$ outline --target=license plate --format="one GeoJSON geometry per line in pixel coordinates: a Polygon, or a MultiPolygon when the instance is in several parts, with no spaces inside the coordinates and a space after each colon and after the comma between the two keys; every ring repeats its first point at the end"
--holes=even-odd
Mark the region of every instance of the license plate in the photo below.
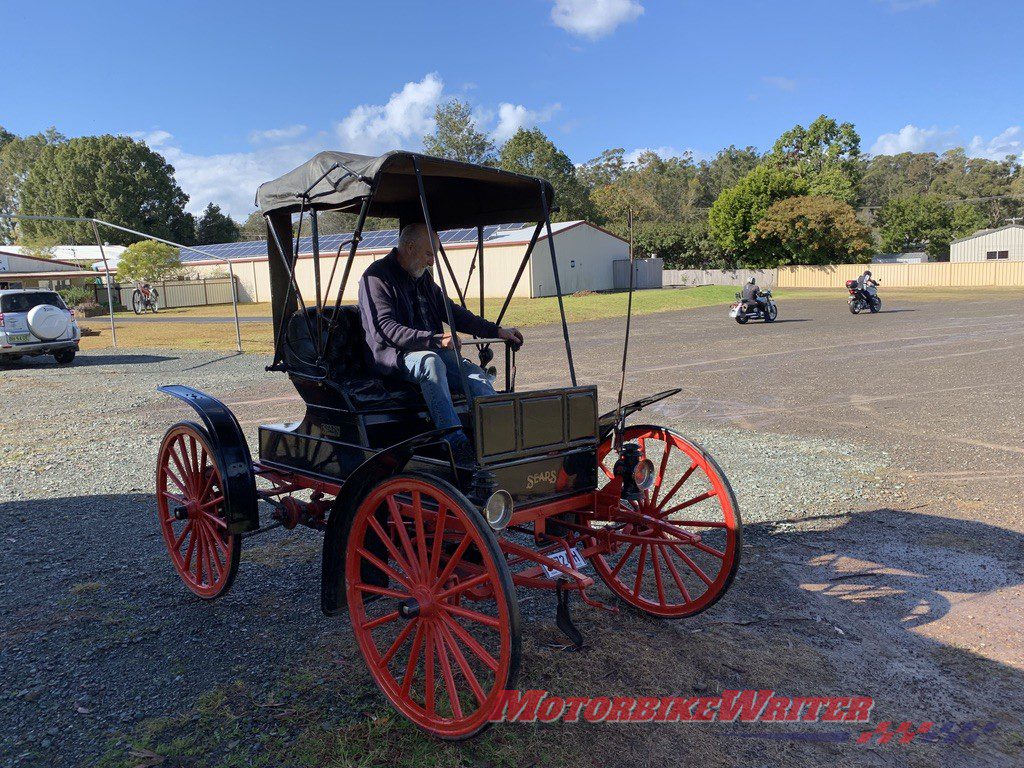
{"type": "Polygon", "coordinates": [[[27,343],[33,340],[32,339],[31,334],[26,333],[24,334],[8,334],[8,339],[10,343],[27,343]]]}
{"type": "MultiPolygon", "coordinates": [[[[569,550],[572,556],[572,563],[570,563],[568,555],[564,549],[557,550],[547,556],[564,566],[579,570],[587,566],[587,562],[575,546],[569,550]]],[[[550,578],[555,578],[564,574],[557,570],[548,567],[542,564],[542,567],[546,575],[550,578]]]]}

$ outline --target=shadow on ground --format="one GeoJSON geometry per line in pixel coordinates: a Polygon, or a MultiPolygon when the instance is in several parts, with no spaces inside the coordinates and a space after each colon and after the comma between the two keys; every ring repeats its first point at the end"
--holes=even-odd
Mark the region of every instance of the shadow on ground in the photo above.
{"type": "MultiPolygon", "coordinates": [[[[336,765],[450,766],[593,765],[705,765],[829,764],[841,766],[1020,765],[1023,676],[1019,670],[931,638],[918,631],[950,615],[950,593],[972,601],[1021,583],[1024,537],[992,525],[887,509],[747,527],[743,562],[731,592],[709,612],[678,622],[659,621],[626,609],[615,616],[574,603],[574,616],[588,643],[581,653],[570,653],[554,625],[554,598],[546,593],[520,593],[526,631],[520,689],[544,688],[560,695],[714,695],[726,689],[772,689],[787,695],[873,695],[872,725],[882,721],[992,721],[995,729],[972,745],[937,742],[857,746],[858,727],[839,724],[740,724],[716,723],[503,725],[464,745],[446,745],[427,738],[395,716],[375,688],[355,645],[346,616],[328,620],[318,610],[320,538],[308,531],[276,532],[243,545],[243,563],[232,593],[209,605],[191,597],[178,582],[164,551],[148,493],[23,501],[0,504],[0,516],[16,530],[0,562],[0,582],[18,587],[0,591],[0,640],[11,696],[0,697],[5,728],[0,755],[25,755],[22,765],[88,765],[105,752],[103,766],[336,765]],[[798,735],[827,732],[841,743],[812,743],[798,735]]],[[[612,603],[611,592],[597,585],[593,596],[612,603]]]]}

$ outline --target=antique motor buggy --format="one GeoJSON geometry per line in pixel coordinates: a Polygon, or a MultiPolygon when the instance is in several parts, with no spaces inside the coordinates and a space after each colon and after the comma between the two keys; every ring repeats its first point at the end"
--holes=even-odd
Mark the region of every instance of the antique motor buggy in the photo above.
{"type": "Polygon", "coordinates": [[[441,738],[466,738],[484,729],[502,692],[515,687],[520,666],[521,592],[527,588],[551,590],[557,626],[579,647],[583,640],[570,618],[569,597],[611,610],[587,592],[598,578],[623,602],[655,617],[688,617],[714,604],[730,586],[740,559],[741,513],[722,469],[701,448],[667,427],[624,423],[636,412],[680,390],[670,390],[623,405],[600,416],[596,387],[577,384],[550,221],[553,189],[545,180],[401,151],[374,157],[324,151],[297,169],[260,187],[256,200],[267,221],[275,336],[272,370],[287,373],[306,405],[302,420],[259,426],[259,458],[253,461],[239,423],[221,401],[186,386],[160,387],[196,410],[200,420],[171,426],[160,448],[156,478],[159,522],[174,567],[189,589],[206,600],[226,593],[235,577],[243,540],[274,527],[307,527],[324,531],[321,604],[328,616],[347,611],[369,671],[389,701],[416,725],[441,738]],[[494,370],[498,393],[467,399],[468,385],[452,395],[476,456],[459,462],[442,438],[454,430],[435,430],[418,387],[374,374],[358,308],[341,302],[369,217],[389,217],[437,231],[435,273],[446,296],[450,280],[462,302],[471,276],[461,286],[443,245],[448,230],[475,229],[473,264],[484,314],[485,229],[517,222],[536,222],[508,295],[495,319],[499,326],[538,242],[545,239],[557,293],[571,386],[525,391],[515,389],[516,350],[500,339],[462,339],[458,354],[476,354],[486,367],[499,344],[504,347],[504,372],[494,370]],[[321,276],[318,215],[326,210],[356,213],[357,223],[321,276]],[[297,260],[304,224],[310,228],[313,259],[297,260]],[[311,270],[315,296],[303,298],[298,269],[311,270]],[[260,526],[260,504],[271,518],[260,526]]]}

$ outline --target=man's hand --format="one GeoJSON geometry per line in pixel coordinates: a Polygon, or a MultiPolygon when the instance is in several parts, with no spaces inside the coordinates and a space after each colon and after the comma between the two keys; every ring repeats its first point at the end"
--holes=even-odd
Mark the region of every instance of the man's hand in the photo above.
{"type": "Polygon", "coordinates": [[[438,338],[438,344],[441,349],[454,349],[456,345],[452,333],[443,333],[438,338]]]}
{"type": "Polygon", "coordinates": [[[517,351],[522,347],[524,340],[522,333],[518,329],[513,327],[514,328],[500,328],[498,334],[499,338],[509,342],[513,349],[517,351]]]}

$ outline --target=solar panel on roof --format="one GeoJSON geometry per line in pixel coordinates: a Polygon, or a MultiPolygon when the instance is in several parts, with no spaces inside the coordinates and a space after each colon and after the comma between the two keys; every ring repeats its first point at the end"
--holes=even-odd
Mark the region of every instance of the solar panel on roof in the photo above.
{"type": "MultiPolygon", "coordinates": [[[[195,246],[198,250],[181,249],[180,257],[182,262],[209,261],[211,257],[230,260],[267,256],[267,240],[195,246]]],[[[390,249],[397,246],[399,233],[397,229],[365,231],[358,250],[390,249]]],[[[475,245],[477,238],[476,228],[464,228],[440,232],[439,236],[443,245],[471,243],[475,245]]],[[[320,241],[320,253],[335,251],[353,236],[351,232],[321,236],[320,241]]],[[[530,226],[523,223],[490,225],[483,228],[484,241],[530,226]]],[[[305,254],[312,253],[312,238],[307,236],[299,240],[299,252],[305,254]]]]}

